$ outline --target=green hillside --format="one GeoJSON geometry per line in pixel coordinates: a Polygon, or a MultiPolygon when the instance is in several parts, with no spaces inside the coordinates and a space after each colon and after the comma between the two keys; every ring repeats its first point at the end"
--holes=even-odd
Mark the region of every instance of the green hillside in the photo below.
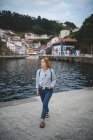
{"type": "Polygon", "coordinates": [[[7,11],[3,10],[5,11],[1,11],[0,14],[0,28],[5,29],[9,29],[16,32],[32,32],[38,34],[42,34],[55,35],[53,36],[59,35],[60,30],[65,29],[70,29],[74,27],[76,26],[72,23],[68,22],[66,22],[67,26],[63,26],[63,24],[61,23],[56,22],[58,21],[53,20],[49,20],[45,18],[41,18],[39,15],[37,18],[26,15],[22,15],[14,12],[7,11]]]}
{"type": "Polygon", "coordinates": [[[83,24],[78,32],[77,32],[73,34],[72,33],[72,37],[75,37],[76,38],[78,42],[77,46],[81,49],[83,53],[92,53],[93,55],[93,13],[91,16],[86,19],[85,20],[83,23],[83,24]]]}

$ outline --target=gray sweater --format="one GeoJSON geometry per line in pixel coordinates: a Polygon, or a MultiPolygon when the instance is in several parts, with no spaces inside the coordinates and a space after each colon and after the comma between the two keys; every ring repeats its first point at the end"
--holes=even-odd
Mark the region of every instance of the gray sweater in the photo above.
{"type": "Polygon", "coordinates": [[[44,88],[50,86],[54,87],[56,82],[56,77],[55,73],[53,69],[52,68],[50,72],[50,68],[49,68],[46,70],[45,71],[42,67],[41,70],[41,72],[39,68],[37,71],[36,76],[36,88],[39,88],[39,85],[43,87],[44,88]],[[52,71],[52,82],[51,79],[51,73],[52,71]],[[40,73],[38,72],[40,71],[40,73]]]}

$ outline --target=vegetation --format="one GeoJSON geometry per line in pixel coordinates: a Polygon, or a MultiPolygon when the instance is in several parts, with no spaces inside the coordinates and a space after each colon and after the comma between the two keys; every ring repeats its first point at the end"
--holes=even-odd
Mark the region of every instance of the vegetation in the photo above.
{"type": "Polygon", "coordinates": [[[51,55],[52,53],[52,48],[51,47],[46,49],[46,53],[47,55],[51,55]]]}
{"type": "Polygon", "coordinates": [[[77,28],[75,24],[67,21],[63,24],[65,24],[67,28],[69,28],[73,29],[77,28]]]}
{"type": "MultiPolygon", "coordinates": [[[[52,35],[52,37],[60,35],[59,34],[60,30],[64,29],[68,29],[72,31],[72,30],[76,28],[75,24],[67,21],[65,23],[66,26],[65,27],[63,23],[59,23],[56,21],[50,20],[43,18],[42,19],[39,15],[37,18],[26,15],[22,15],[14,12],[12,13],[9,11],[1,11],[0,14],[0,28],[5,29],[9,29],[18,33],[23,37],[23,33],[26,32],[32,32],[38,34],[45,34],[52,35]]],[[[74,32],[72,32],[69,36],[69,37],[78,39],[77,40],[77,48],[81,50],[83,54],[84,53],[89,53],[93,54],[93,14],[91,14],[91,16],[84,20],[83,24],[79,30],[80,31],[74,32]]],[[[46,43],[50,40],[46,39],[48,40],[40,40],[41,44],[48,44],[46,43]]],[[[1,46],[1,40],[0,42],[0,45],[1,46]]],[[[1,52],[1,47],[0,50],[1,52]]],[[[49,49],[48,51],[50,51],[49,49]]]]}
{"type": "Polygon", "coordinates": [[[78,39],[77,40],[77,46],[81,49],[82,53],[89,53],[93,54],[93,13],[91,16],[86,19],[85,20],[83,23],[83,24],[78,32],[72,33],[71,37],[74,38],[78,39]]]}
{"type": "Polygon", "coordinates": [[[73,23],[67,22],[66,21],[67,26],[63,26],[62,23],[58,23],[57,21],[45,19],[46,18],[41,18],[39,15],[37,18],[26,15],[22,15],[14,12],[12,14],[11,11],[4,11],[6,10],[0,12],[0,28],[5,29],[9,29],[16,32],[32,32],[38,34],[42,34],[55,35],[53,36],[59,35],[60,30],[64,29],[73,28],[71,27],[76,27],[73,23]]]}

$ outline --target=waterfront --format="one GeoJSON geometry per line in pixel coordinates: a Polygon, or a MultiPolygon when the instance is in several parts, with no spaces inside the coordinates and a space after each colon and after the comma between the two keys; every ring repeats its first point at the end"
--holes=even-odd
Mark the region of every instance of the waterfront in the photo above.
{"type": "Polygon", "coordinates": [[[93,140],[93,88],[85,88],[85,89],[69,91],[54,94],[50,102],[50,116],[49,118],[45,120],[46,124],[45,128],[41,129],[39,128],[40,118],[39,116],[41,111],[41,104],[40,97],[35,97],[27,99],[22,100],[24,99],[14,101],[1,103],[0,114],[0,140],[51,140],[93,140]]]}
{"type": "MultiPolygon", "coordinates": [[[[35,81],[36,71],[40,66],[40,61],[37,59],[33,60],[29,59],[22,59],[18,60],[0,60],[0,101],[8,101],[18,99],[24,99],[30,97],[32,97],[35,93],[35,81]]],[[[93,86],[93,65],[82,64],[67,62],[62,62],[52,61],[52,65],[56,73],[57,79],[57,83],[55,87],[54,92],[60,92],[67,91],[75,89],[80,89],[86,87],[93,86]]]]}

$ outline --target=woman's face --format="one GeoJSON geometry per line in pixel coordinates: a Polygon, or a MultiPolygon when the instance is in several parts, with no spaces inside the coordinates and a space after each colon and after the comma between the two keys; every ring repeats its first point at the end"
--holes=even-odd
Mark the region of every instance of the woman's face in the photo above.
{"type": "Polygon", "coordinates": [[[41,67],[43,68],[47,68],[47,66],[44,60],[45,59],[41,59],[41,67]]]}

